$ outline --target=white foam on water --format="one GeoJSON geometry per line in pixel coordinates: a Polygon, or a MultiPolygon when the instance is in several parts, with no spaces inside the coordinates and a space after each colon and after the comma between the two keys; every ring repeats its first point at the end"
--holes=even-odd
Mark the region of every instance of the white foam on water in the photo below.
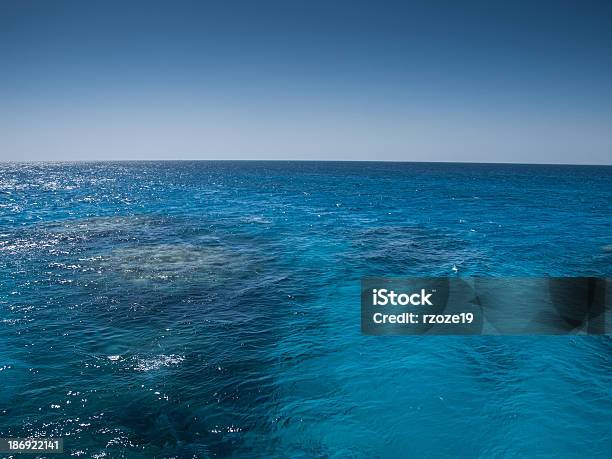
{"type": "Polygon", "coordinates": [[[134,366],[134,370],[147,372],[145,371],[157,370],[163,367],[168,367],[178,365],[184,361],[186,357],[179,355],[174,354],[168,355],[163,354],[150,358],[143,359],[139,358],[137,361],[136,365],[134,366]]]}

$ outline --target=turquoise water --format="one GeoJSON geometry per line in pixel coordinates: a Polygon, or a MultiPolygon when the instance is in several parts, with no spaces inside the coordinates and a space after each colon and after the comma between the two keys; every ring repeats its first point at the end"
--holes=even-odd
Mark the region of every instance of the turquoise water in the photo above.
{"type": "Polygon", "coordinates": [[[362,276],[612,275],[612,167],[290,162],[150,162],[144,163],[0,164],[0,436],[61,436],[68,454],[78,457],[547,457],[612,457],[612,345],[609,337],[373,337],[360,335],[359,282],[362,276]]]}

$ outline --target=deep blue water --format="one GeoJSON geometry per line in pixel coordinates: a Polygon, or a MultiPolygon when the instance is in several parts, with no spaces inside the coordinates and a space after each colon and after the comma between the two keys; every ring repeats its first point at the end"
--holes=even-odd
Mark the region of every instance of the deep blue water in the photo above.
{"type": "Polygon", "coordinates": [[[393,457],[612,457],[612,345],[609,337],[373,337],[360,335],[359,280],[365,275],[404,276],[612,275],[612,167],[428,164],[271,162],[152,162],[146,163],[0,164],[0,436],[62,436],[68,453],[80,457],[393,457]]]}

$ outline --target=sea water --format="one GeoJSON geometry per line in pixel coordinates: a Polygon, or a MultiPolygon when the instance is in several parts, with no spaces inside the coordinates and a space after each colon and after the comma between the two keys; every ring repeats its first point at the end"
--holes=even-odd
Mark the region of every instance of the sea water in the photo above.
{"type": "Polygon", "coordinates": [[[304,162],[129,162],[122,163],[0,164],[0,437],[63,437],[65,454],[80,457],[577,457],[610,457],[612,441],[612,344],[608,336],[514,337],[463,337],[365,336],[360,333],[360,279],[365,276],[610,276],[612,272],[612,167],[451,164],[304,162]]]}

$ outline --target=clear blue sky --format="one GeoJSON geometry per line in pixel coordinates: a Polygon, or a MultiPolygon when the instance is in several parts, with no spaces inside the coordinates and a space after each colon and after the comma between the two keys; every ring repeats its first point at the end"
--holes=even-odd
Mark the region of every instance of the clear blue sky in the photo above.
{"type": "Polygon", "coordinates": [[[0,160],[185,159],[303,159],[581,163],[612,164],[612,2],[568,1],[449,2],[317,1],[163,1],[57,1],[1,0],[0,9],[0,160]]]}

